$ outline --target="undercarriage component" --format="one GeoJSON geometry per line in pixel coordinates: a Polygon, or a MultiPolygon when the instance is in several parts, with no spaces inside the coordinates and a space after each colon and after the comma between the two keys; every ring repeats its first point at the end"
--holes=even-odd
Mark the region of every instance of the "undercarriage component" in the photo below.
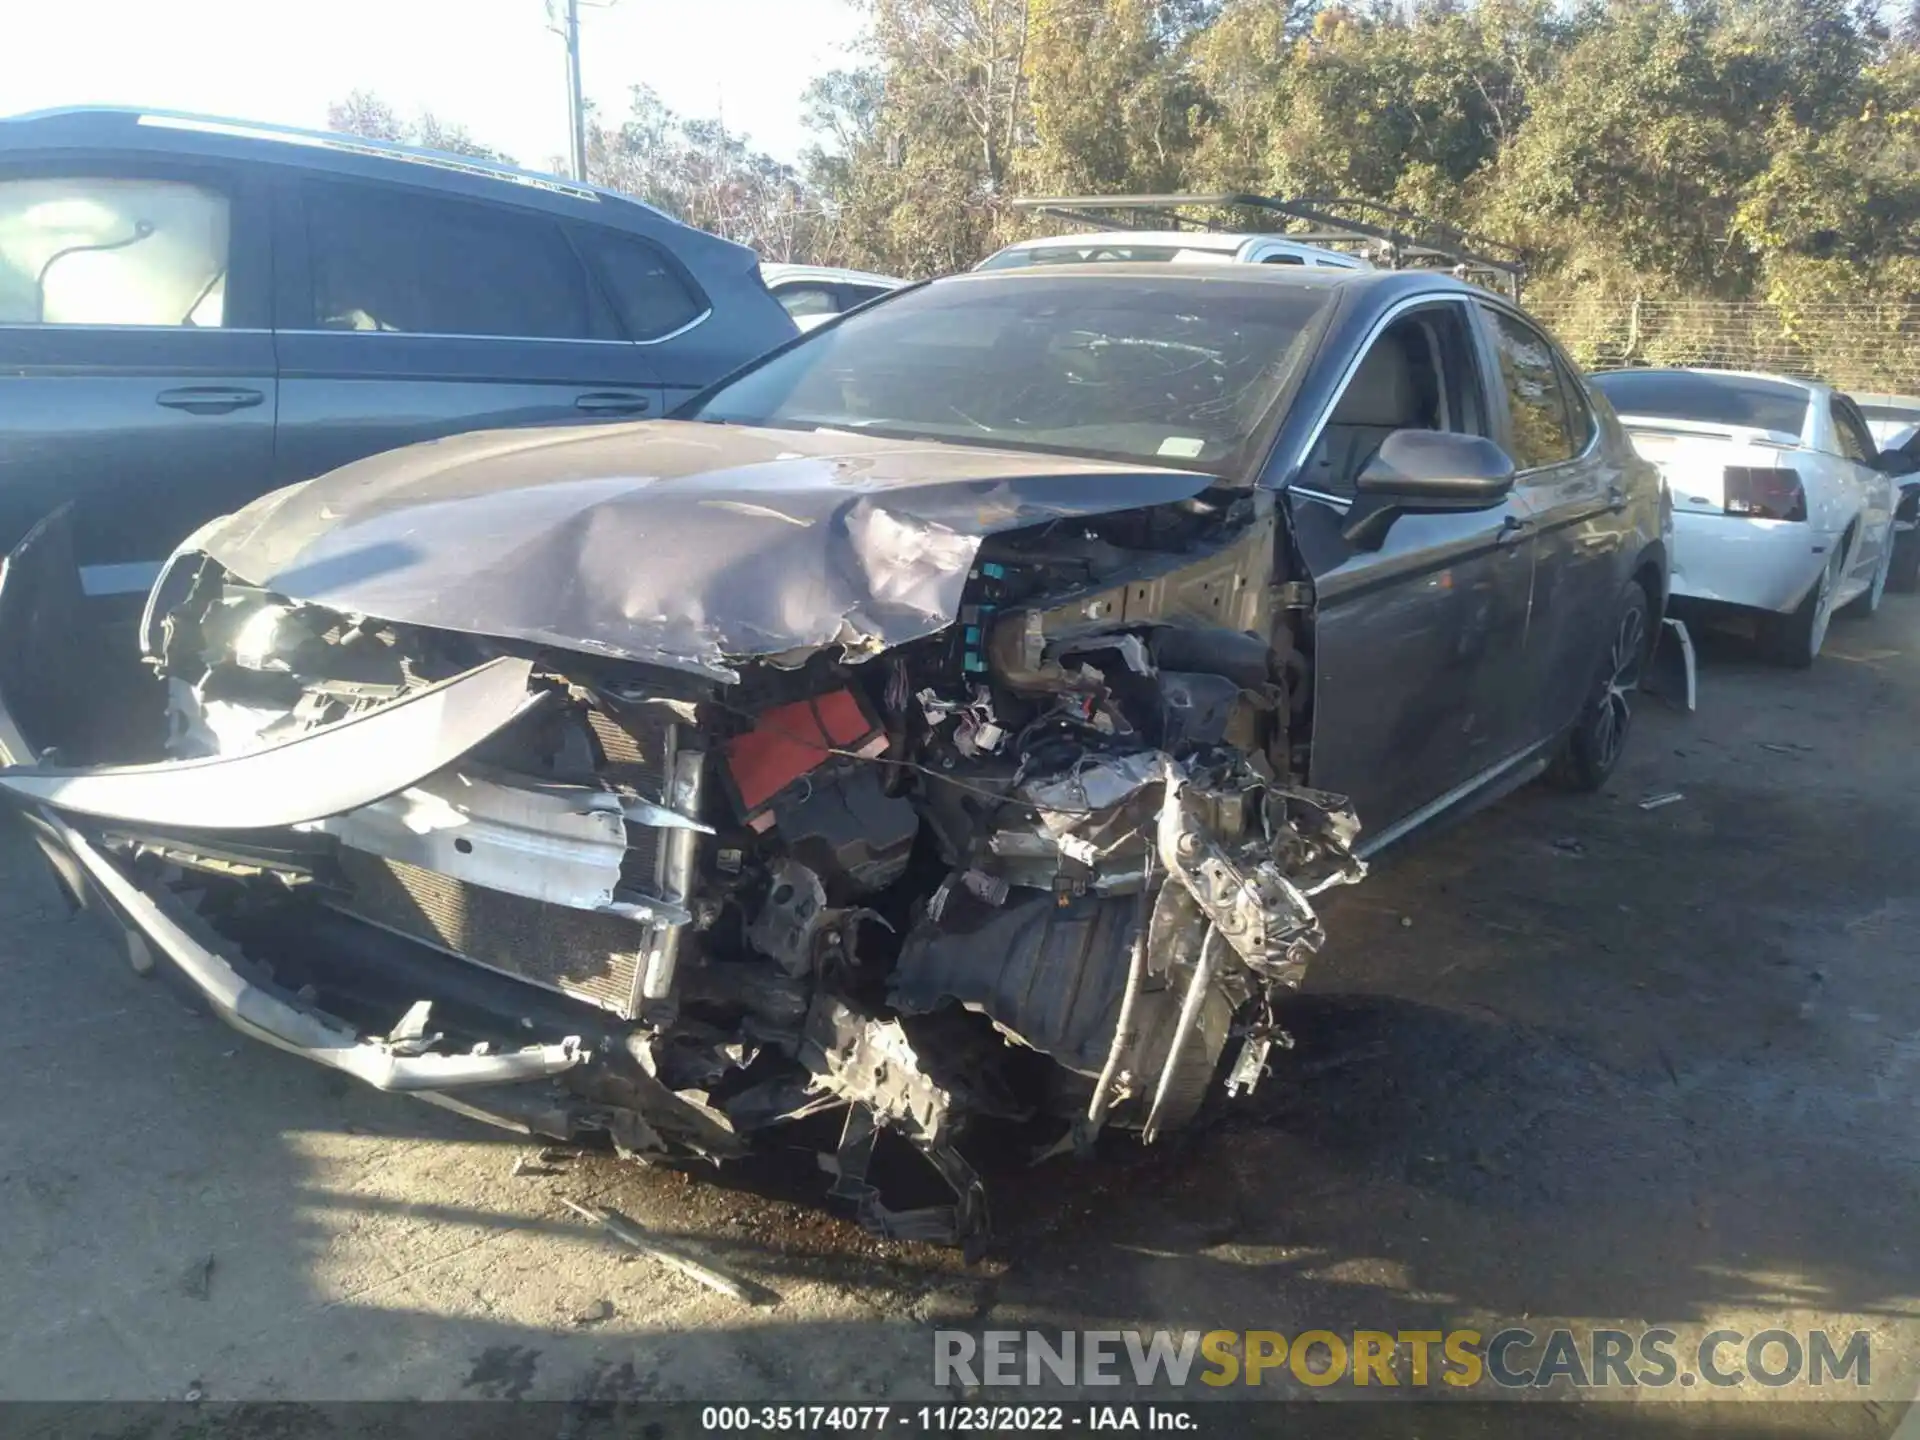
{"type": "Polygon", "coordinates": [[[1214,956],[1218,933],[1216,928],[1210,926],[1202,940],[1200,953],[1187,986],[1168,1051],[1157,1078],[1153,1101],[1143,1127],[1143,1139],[1150,1143],[1157,1138],[1163,1125],[1170,1119],[1169,1106],[1175,1102],[1175,1089],[1181,1058],[1190,1041],[1189,1036],[1196,1026],[1214,976],[1214,956]]]}
{"type": "Polygon", "coordinates": [[[903,1021],[863,1016],[839,1000],[824,996],[816,1000],[808,1018],[800,1058],[819,1087],[851,1105],[837,1155],[838,1177],[830,1194],[856,1202],[861,1223],[873,1233],[889,1238],[963,1244],[987,1229],[985,1190],[978,1176],[955,1147],[965,1122],[968,1087],[958,1075],[936,1079],[927,1069],[903,1021]],[[953,1189],[954,1204],[904,1212],[888,1209],[867,1179],[874,1143],[880,1130],[892,1130],[918,1150],[953,1189]]]}

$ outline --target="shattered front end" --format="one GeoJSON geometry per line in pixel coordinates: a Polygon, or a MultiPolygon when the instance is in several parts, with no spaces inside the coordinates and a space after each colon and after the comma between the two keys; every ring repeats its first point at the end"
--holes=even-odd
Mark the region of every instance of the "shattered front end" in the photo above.
{"type": "Polygon", "coordinates": [[[243,580],[207,553],[184,551],[161,578],[143,625],[150,741],[112,740],[53,662],[76,605],[58,522],[29,537],[0,578],[0,781],[76,898],[116,920],[137,966],[176,969],[235,1027],[284,1049],[492,1122],[565,1140],[596,1134],[641,1160],[738,1156],[770,1125],[844,1111],[831,1190],[886,1236],[964,1242],[985,1232],[985,1189],[960,1148],[969,1122],[989,1117],[1037,1126],[1042,1148],[1086,1151],[1106,1125],[1159,1135],[1191,1121],[1213,1083],[1250,1090],[1283,1035],[1273,1008],[1323,941],[1313,896],[1362,874],[1344,801],[1297,784],[1297,655],[1275,600],[1276,522],[1266,496],[1236,497],[1041,524],[947,547],[960,604],[901,642],[729,657],[726,672],[358,614],[243,580]],[[889,1207],[868,1169],[883,1134],[920,1152],[955,1195],[931,1210],[889,1207]]]}

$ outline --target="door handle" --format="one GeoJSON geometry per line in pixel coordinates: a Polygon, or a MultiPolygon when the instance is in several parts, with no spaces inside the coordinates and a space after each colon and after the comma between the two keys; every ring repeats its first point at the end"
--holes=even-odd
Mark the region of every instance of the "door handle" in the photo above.
{"type": "Polygon", "coordinates": [[[1509,514],[1503,520],[1496,542],[1501,548],[1511,548],[1516,546],[1531,533],[1531,528],[1526,521],[1509,514]]]}
{"type": "Polygon", "coordinates": [[[155,398],[159,405],[197,415],[219,415],[259,405],[265,398],[264,393],[256,389],[212,386],[199,386],[165,390],[155,398]]]}
{"type": "Polygon", "coordinates": [[[1607,507],[1611,513],[1619,513],[1626,508],[1628,501],[1626,491],[1617,486],[1612,486],[1607,493],[1607,507]]]}
{"type": "Polygon", "coordinates": [[[595,415],[631,415],[646,414],[651,408],[652,402],[649,396],[634,392],[607,391],[582,394],[576,399],[575,406],[580,411],[595,415]]]}

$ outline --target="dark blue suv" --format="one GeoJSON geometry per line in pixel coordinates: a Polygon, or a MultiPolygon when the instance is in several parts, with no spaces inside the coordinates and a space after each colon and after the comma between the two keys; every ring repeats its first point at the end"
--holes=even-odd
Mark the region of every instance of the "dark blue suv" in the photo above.
{"type": "Polygon", "coordinates": [[[398,445],[478,428],[653,417],[796,333],[792,320],[764,288],[751,250],[691,228],[628,198],[557,178],[357,138],[151,112],[94,109],[46,112],[0,121],[0,551],[60,503],[76,501],[76,550],[88,594],[142,596],[163,558],[194,528],[268,490],[398,445]]]}

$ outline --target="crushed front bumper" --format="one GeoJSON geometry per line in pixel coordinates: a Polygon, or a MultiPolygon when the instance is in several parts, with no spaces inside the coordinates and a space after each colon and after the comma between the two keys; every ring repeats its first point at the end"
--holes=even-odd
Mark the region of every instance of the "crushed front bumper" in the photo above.
{"type": "Polygon", "coordinates": [[[530,1128],[508,1108],[452,1102],[449,1094],[545,1080],[582,1066],[594,1056],[578,1034],[498,1051],[484,1044],[465,1054],[427,1053],[414,1046],[364,1036],[348,1023],[276,987],[168,891],[144,882],[135,868],[109,852],[86,816],[91,812],[113,813],[116,823],[220,810],[215,822],[227,826],[274,825],[391,793],[522,713],[531,702],[524,662],[492,663],[360,724],[339,725],[303,745],[327,738],[328,755],[297,744],[232,761],[80,770],[46,764],[25,730],[17,694],[26,692],[25,712],[46,719],[61,712],[63,697],[42,692],[72,688],[70,669],[59,662],[61,641],[79,626],[63,515],[55,515],[36,528],[0,565],[0,733],[0,794],[19,815],[72,903],[104,918],[120,933],[137,970],[165,961],[229,1026],[254,1039],[346,1073],[380,1090],[411,1093],[519,1129],[530,1128]]]}

